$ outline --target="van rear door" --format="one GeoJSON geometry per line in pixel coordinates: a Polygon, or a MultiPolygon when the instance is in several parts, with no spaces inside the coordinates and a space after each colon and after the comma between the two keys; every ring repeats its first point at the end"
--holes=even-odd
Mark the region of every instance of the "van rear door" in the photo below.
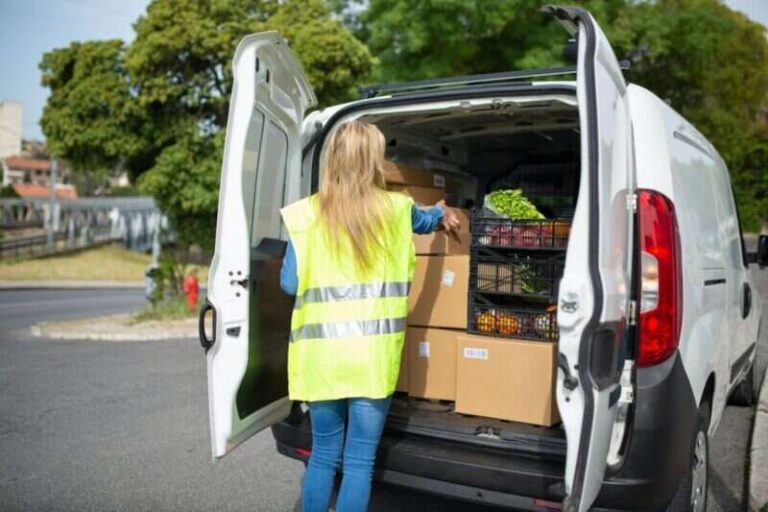
{"type": "Polygon", "coordinates": [[[629,345],[627,333],[631,314],[631,288],[634,173],[631,148],[631,132],[626,85],[618,62],[606,37],[591,15],[582,9],[551,6],[544,10],[555,16],[578,41],[577,92],[580,113],[582,174],[578,203],[571,232],[564,275],[559,292],[558,322],[560,329],[559,352],[558,404],[567,436],[567,450],[564,511],[584,511],[589,509],[600,491],[608,463],[608,455],[621,392],[620,378],[629,345]]]}
{"type": "Polygon", "coordinates": [[[301,161],[300,130],[305,111],[317,102],[295,56],[284,40],[275,31],[246,36],[236,50],[233,65],[234,82],[231,97],[221,178],[215,249],[209,277],[207,303],[201,314],[201,342],[206,349],[209,410],[213,457],[221,457],[252,435],[286,417],[290,408],[287,392],[287,347],[293,300],[279,289],[279,274],[287,237],[278,212],[288,197],[298,193],[287,189],[288,177],[299,177],[301,161]],[[211,308],[214,312],[213,339],[209,339],[203,328],[204,315],[211,308]]]}

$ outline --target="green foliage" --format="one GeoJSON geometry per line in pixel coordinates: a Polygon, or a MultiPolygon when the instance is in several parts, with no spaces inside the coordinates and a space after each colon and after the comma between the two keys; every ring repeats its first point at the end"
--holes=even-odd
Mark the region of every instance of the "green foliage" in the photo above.
{"type": "MultiPolygon", "coordinates": [[[[344,6],[336,5],[339,10],[354,11],[351,4],[357,4],[359,15],[345,17],[361,39],[365,41],[381,62],[376,78],[381,81],[420,79],[560,65],[563,45],[567,40],[567,34],[551,19],[540,12],[542,2],[538,0],[444,0],[369,0],[367,9],[361,11],[359,2],[348,2],[344,6]]],[[[581,4],[588,9],[600,20],[611,21],[625,4],[625,0],[591,0],[571,3],[581,4]]]]}
{"type": "Polygon", "coordinates": [[[52,153],[70,161],[75,168],[103,174],[115,168],[121,159],[138,153],[144,143],[135,129],[141,124],[142,116],[134,100],[122,61],[124,46],[120,40],[81,42],[76,42],[65,48],[53,50],[45,54],[40,64],[42,75],[42,84],[52,90],[41,117],[41,126],[46,136],[47,144],[52,153]]]}
{"type": "Polygon", "coordinates": [[[139,189],[153,196],[166,214],[175,228],[181,242],[185,244],[197,243],[205,247],[211,247],[215,236],[216,214],[221,156],[223,151],[224,132],[220,131],[215,134],[208,136],[193,132],[180,136],[174,144],[166,148],[159,156],[153,168],[139,179],[139,189]]]}
{"type": "Polygon", "coordinates": [[[183,296],[173,296],[173,297],[160,301],[156,305],[152,305],[137,313],[132,319],[132,323],[139,323],[152,321],[179,320],[196,316],[197,312],[197,308],[191,312],[188,307],[186,300],[183,296]]]}
{"type": "Polygon", "coordinates": [[[152,194],[172,222],[181,242],[211,247],[214,239],[219,176],[232,82],[231,60],[238,42],[249,33],[277,29],[289,40],[313,85],[321,105],[351,100],[357,85],[365,80],[375,63],[366,47],[334,18],[321,0],[153,0],[134,26],[137,36],[127,48],[119,41],[73,43],[69,48],[51,51],[42,58],[43,84],[52,90],[42,122],[49,144],[57,155],[71,160],[76,170],[111,169],[122,164],[141,191],[152,194]]]}
{"type": "Polygon", "coordinates": [[[505,189],[494,191],[488,195],[488,200],[496,212],[514,220],[540,220],[546,218],[537,209],[523,194],[522,189],[505,189]]]}
{"type": "Polygon", "coordinates": [[[717,0],[663,0],[640,3],[625,11],[617,22],[611,41],[619,54],[638,48],[640,55],[628,75],[628,79],[649,89],[662,98],[668,99],[672,107],[694,124],[717,148],[729,167],[740,208],[743,226],[750,230],[758,230],[760,220],[768,218],[768,181],[764,177],[768,162],[766,124],[758,120],[760,112],[768,106],[768,45],[765,38],[765,27],[732,10],[717,0]]]}

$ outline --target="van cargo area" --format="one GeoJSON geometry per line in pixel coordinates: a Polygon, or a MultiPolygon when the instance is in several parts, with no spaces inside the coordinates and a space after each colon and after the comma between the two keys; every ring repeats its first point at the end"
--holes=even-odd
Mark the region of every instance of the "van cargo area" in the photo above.
{"type": "MultiPolygon", "coordinates": [[[[386,159],[410,171],[401,181],[406,181],[420,170],[431,171],[433,188],[442,188],[449,206],[475,210],[478,217],[487,193],[504,189],[519,189],[547,219],[569,219],[573,216],[579,184],[579,116],[574,97],[527,97],[488,101],[472,104],[466,101],[452,105],[441,105],[434,109],[422,107],[416,112],[384,112],[360,116],[360,120],[376,124],[385,135],[387,143],[386,159]]],[[[531,453],[564,462],[566,450],[565,434],[559,421],[550,427],[456,412],[455,402],[448,400],[429,400],[398,392],[393,399],[387,428],[390,433],[407,433],[531,453]]],[[[493,295],[493,299],[504,299],[500,306],[517,306],[516,299],[493,295]]],[[[488,396],[492,398],[514,390],[486,389],[488,396]]],[[[413,360],[418,350],[408,345],[415,341],[408,338],[406,346],[413,360]]],[[[473,304],[470,297],[468,324],[472,327],[473,304]]],[[[417,184],[421,187],[430,186],[430,180],[421,178],[417,184]]],[[[478,275],[469,286],[478,287],[478,275]]],[[[548,290],[556,299],[556,290],[548,290]]],[[[477,241],[477,233],[472,233],[472,239],[477,241]]],[[[408,366],[413,370],[413,361],[408,366]]]]}

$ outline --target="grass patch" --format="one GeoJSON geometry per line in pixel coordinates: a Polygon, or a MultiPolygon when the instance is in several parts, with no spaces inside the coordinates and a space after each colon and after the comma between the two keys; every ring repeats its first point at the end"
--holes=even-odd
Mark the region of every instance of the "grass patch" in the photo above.
{"type": "MultiPolygon", "coordinates": [[[[12,262],[0,262],[0,281],[99,281],[144,282],[144,274],[151,259],[151,255],[124,249],[119,245],[107,245],[62,255],[12,262]]],[[[202,286],[207,280],[207,267],[198,267],[198,277],[202,286]]]]}
{"type": "Polygon", "coordinates": [[[200,300],[198,300],[198,305],[193,312],[188,309],[185,296],[169,298],[152,307],[148,307],[135,315],[132,319],[132,323],[140,323],[150,321],[176,320],[195,317],[198,311],[200,300]]]}
{"type": "Polygon", "coordinates": [[[0,280],[57,281],[143,281],[145,271],[151,259],[150,255],[127,250],[117,245],[107,245],[63,255],[13,262],[0,262],[0,280]]]}

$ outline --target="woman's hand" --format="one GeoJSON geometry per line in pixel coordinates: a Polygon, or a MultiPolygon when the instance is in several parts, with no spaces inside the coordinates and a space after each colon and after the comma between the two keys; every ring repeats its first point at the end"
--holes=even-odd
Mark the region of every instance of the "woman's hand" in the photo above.
{"type": "Polygon", "coordinates": [[[460,226],[460,222],[458,216],[450,209],[445,205],[445,200],[440,200],[435,206],[443,210],[443,216],[441,221],[441,225],[448,231],[459,230],[460,226]]]}

